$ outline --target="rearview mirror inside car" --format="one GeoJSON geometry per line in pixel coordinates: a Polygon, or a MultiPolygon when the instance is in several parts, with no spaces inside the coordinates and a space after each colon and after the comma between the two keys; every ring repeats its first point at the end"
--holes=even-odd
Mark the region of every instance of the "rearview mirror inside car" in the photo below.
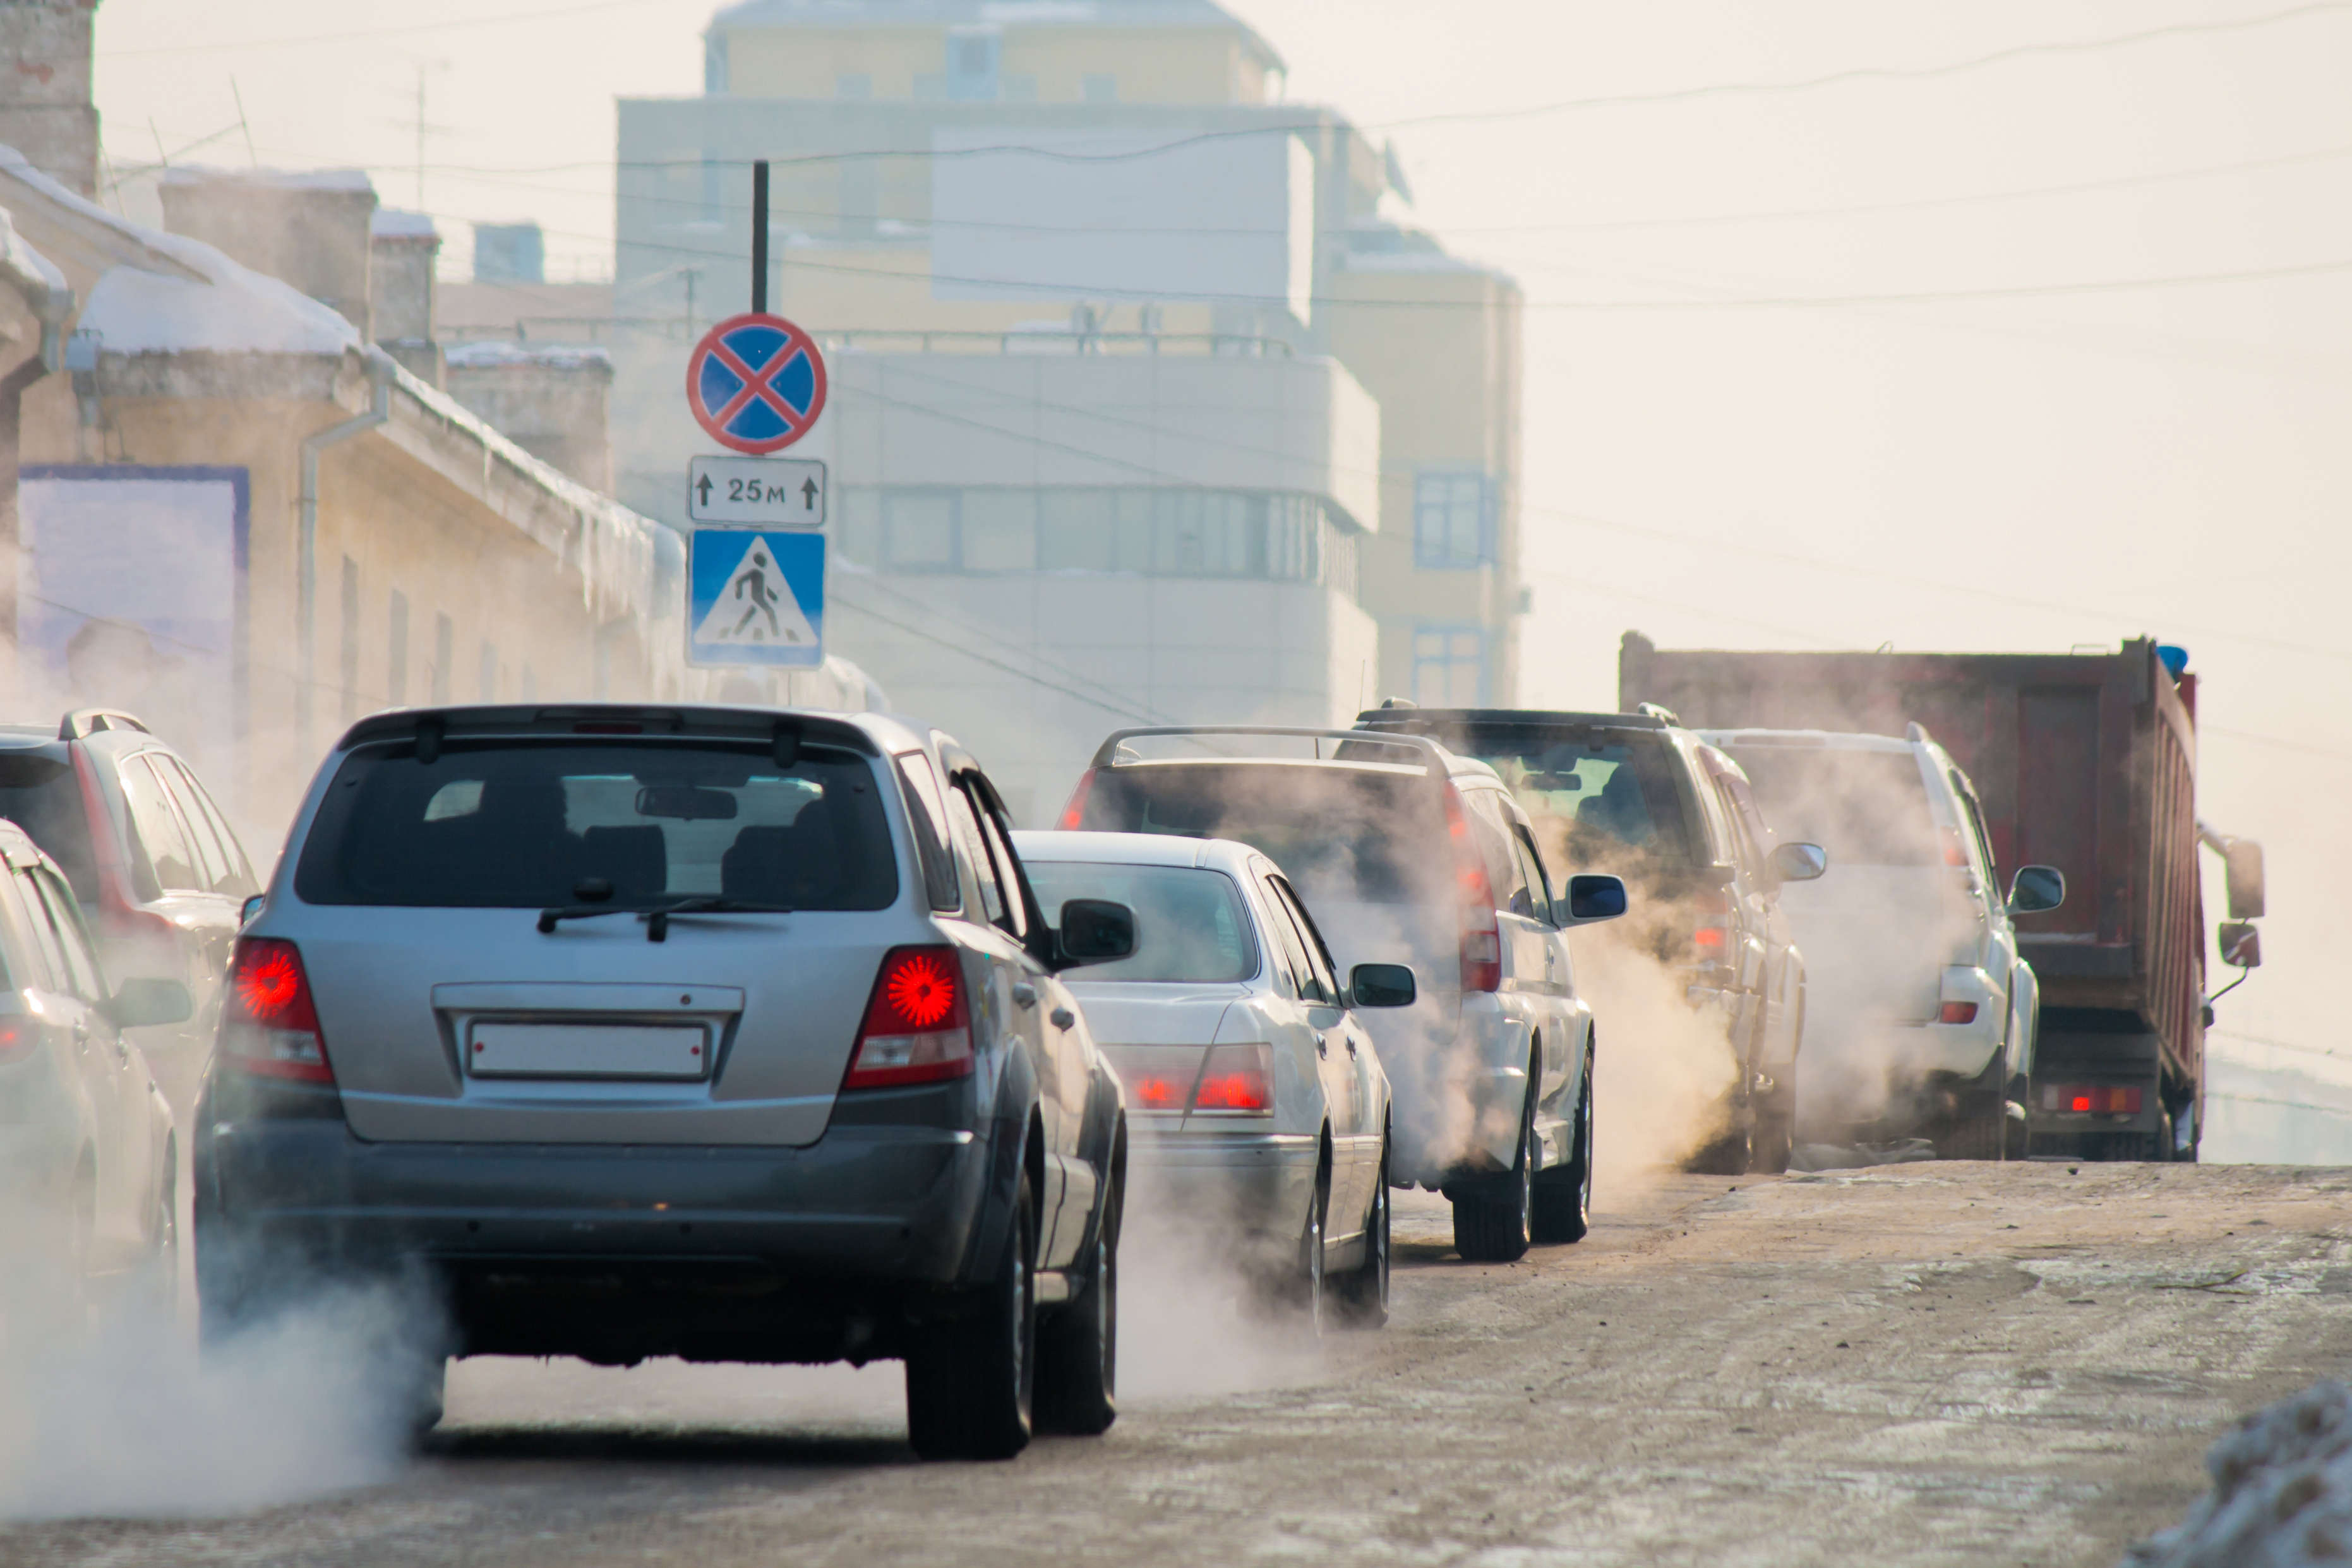
{"type": "Polygon", "coordinates": [[[1402,1008],[1412,1005],[1417,998],[1416,978],[1409,967],[1396,964],[1375,963],[1357,965],[1350,973],[1350,1005],[1359,1008],[1402,1008]]]}
{"type": "Polygon", "coordinates": [[[692,786],[656,785],[642,787],[636,794],[635,810],[640,817],[682,821],[708,821],[732,820],[738,813],[737,797],[728,790],[692,786]]]}
{"type": "Polygon", "coordinates": [[[2217,929],[2217,944],[2222,962],[2246,970],[2260,967],[2262,960],[2258,929],[2250,923],[2240,921],[2222,923],[2217,929]]]}
{"type": "Polygon", "coordinates": [[[1057,946],[1064,963],[1073,966],[1113,961],[1131,956],[1137,950],[1138,936],[1134,914],[1129,905],[1107,900],[1073,898],[1064,902],[1057,946]]]}
{"type": "Polygon", "coordinates": [[[2063,904],[2065,896],[2065,880],[2063,873],[2056,868],[2045,865],[2028,865],[2020,868],[2013,879],[2009,897],[2008,910],[2013,915],[2035,914],[2055,909],[2063,904]]]}
{"type": "Polygon", "coordinates": [[[1808,842],[1787,842],[1775,847],[1769,858],[1769,870],[1780,883],[1806,882],[1818,879],[1825,873],[1829,863],[1827,853],[1822,846],[1808,842]]]}
{"type": "Polygon", "coordinates": [[[131,1028],[175,1023],[188,1019],[193,1014],[193,1000],[185,986],[177,980],[159,978],[132,978],[122,981],[102,1010],[118,1027],[131,1028]]]}
{"type": "Polygon", "coordinates": [[[1575,925],[1614,919],[1624,915],[1629,907],[1629,897],[1623,880],[1614,875],[1588,873],[1572,875],[1569,881],[1566,902],[1569,917],[1565,925],[1575,925]]]}
{"type": "Polygon", "coordinates": [[[2229,841],[2224,851],[2226,901],[2231,921],[2244,921],[2261,918],[2265,913],[2265,883],[2263,852],[2260,842],[2237,838],[2229,841]]]}

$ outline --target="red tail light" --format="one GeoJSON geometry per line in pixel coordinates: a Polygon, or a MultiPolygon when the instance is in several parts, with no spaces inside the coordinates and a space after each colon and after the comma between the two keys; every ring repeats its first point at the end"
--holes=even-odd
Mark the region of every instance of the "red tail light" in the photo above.
{"type": "Polygon", "coordinates": [[[1692,907],[1698,919],[1693,929],[1692,940],[1698,958],[1702,963],[1719,962],[1727,956],[1728,946],[1728,899],[1720,892],[1709,891],[1701,893],[1693,899],[1692,907]]]}
{"type": "Polygon", "coordinates": [[[2120,1114],[2137,1114],[2141,1111],[2144,1092],[2138,1086],[2080,1085],[2044,1085],[2042,1093],[2042,1108],[2046,1111],[2120,1114]]]}
{"type": "Polygon", "coordinates": [[[882,961],[844,1084],[845,1089],[891,1087],[947,1081],[970,1075],[973,1069],[973,1050],[958,949],[950,945],[895,948],[882,961]]]}
{"type": "Polygon", "coordinates": [[[0,1064],[19,1061],[30,1055],[41,1040],[38,1022],[27,1018],[12,1018],[0,1022],[0,1064]]]}
{"type": "Polygon", "coordinates": [[[1219,1045],[1210,1050],[1192,1099],[1194,1113],[1271,1114],[1274,1100],[1271,1075],[1271,1047],[1265,1043],[1219,1045]]]}
{"type": "Polygon", "coordinates": [[[1937,1022],[1948,1025],[1964,1025],[1973,1023],[1978,1012],[1978,1003],[1964,1001],[1945,1001],[1940,1006],[1937,1022]]]}
{"type": "Polygon", "coordinates": [[[1495,992],[1500,988],[1502,974],[1500,936],[1492,886],[1468,822],[1459,792],[1449,783],[1443,793],[1448,830],[1455,859],[1457,894],[1460,909],[1460,985],[1464,992],[1495,992]]]}
{"type": "Polygon", "coordinates": [[[1067,831],[1078,829],[1083,823],[1086,805],[1095,777],[1095,770],[1090,768],[1082,775],[1058,820],[1057,827],[1067,831]]]}
{"type": "Polygon", "coordinates": [[[219,1039],[221,1054],[232,1068],[255,1075],[327,1084],[335,1082],[302,961],[295,944],[279,937],[239,937],[224,998],[219,1039]]]}
{"type": "Polygon", "coordinates": [[[1131,1070],[1123,1075],[1123,1081],[1136,1108],[1143,1111],[1181,1112],[1185,1108],[1185,1083],[1181,1076],[1162,1071],[1131,1070]]]}
{"type": "Polygon", "coordinates": [[[1959,831],[1950,826],[1941,829],[1943,861],[1948,867],[1964,868],[1969,864],[1967,852],[1959,831]]]}

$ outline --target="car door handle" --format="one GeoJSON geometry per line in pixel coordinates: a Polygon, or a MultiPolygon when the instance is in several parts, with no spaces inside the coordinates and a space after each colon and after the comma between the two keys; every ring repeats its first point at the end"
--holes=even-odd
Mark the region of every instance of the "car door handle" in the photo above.
{"type": "Polygon", "coordinates": [[[1325,1030],[1314,1030],[1313,1036],[1318,1051],[1318,1056],[1328,1056],[1328,1038],[1325,1030]]]}
{"type": "Polygon", "coordinates": [[[1076,1020],[1075,1014],[1066,1008],[1055,1008],[1049,1015],[1049,1019],[1056,1029],[1066,1030],[1074,1027],[1076,1020]]]}
{"type": "Polygon", "coordinates": [[[1024,1008],[1034,1006],[1038,999],[1038,993],[1034,986],[1027,980],[1014,982],[1011,989],[1012,998],[1016,1004],[1024,1008]]]}
{"type": "Polygon", "coordinates": [[[1358,1056],[1358,1047],[1356,1040],[1352,1033],[1344,1037],[1348,1052],[1351,1059],[1358,1056]]]}

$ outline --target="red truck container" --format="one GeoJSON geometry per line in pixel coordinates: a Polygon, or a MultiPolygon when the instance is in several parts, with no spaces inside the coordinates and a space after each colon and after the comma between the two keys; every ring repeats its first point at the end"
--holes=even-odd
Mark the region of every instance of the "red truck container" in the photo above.
{"type": "Polygon", "coordinates": [[[2170,674],[2152,640],[2128,641],[2116,653],[2063,654],[1808,653],[1660,650],[1635,632],[1621,644],[1620,704],[1657,703],[1692,727],[1811,728],[1900,736],[1917,723],[1962,766],[1981,797],[2002,886],[2022,863],[2053,864],[2066,873],[2067,898],[2058,910],[2018,918],[2021,948],[2041,982],[2042,1019],[2031,1081],[2011,1088],[2030,1116],[2030,1153],[2080,1158],[2194,1158],[2204,1111],[2204,939],[2194,790],[2196,676],[2170,674]]]}

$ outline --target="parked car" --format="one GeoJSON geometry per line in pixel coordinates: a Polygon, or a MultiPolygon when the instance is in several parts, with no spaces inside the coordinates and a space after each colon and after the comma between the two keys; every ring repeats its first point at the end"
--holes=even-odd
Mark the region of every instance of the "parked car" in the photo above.
{"type": "Polygon", "coordinates": [[[1842,1143],[1929,1134],[1944,1157],[2000,1159],[2024,1110],[2010,1111],[2032,1069],[2040,1005],[2034,971],[2021,956],[2011,915],[2056,908],[2064,896],[2063,874],[2050,866],[2021,866],[2007,896],[1998,893],[1990,844],[1973,786],[1943,749],[1915,723],[1905,738],[1816,731],[1747,729],[1702,732],[1742,767],[1764,815],[1780,828],[1826,847],[1832,863],[1824,876],[1782,899],[1808,956],[1808,1000],[1798,1120],[1804,1136],[1842,1143]]]}
{"type": "Polygon", "coordinates": [[[1430,737],[1496,768],[1515,801],[1548,823],[1542,837],[1568,873],[1586,867],[1614,872],[1634,883],[1649,915],[1633,936],[1683,979],[1689,1002],[1718,1020],[1736,1068],[1729,1095],[1717,1115],[1718,1129],[1692,1158],[1693,1168],[1723,1174],[1785,1169],[1790,1151],[1797,1061],[1806,1013],[1807,967],[1778,896],[1786,884],[1819,877],[1825,863],[1821,847],[1799,841],[1779,841],[1768,829],[1738,766],[1659,708],[1631,714],[1418,708],[1394,703],[1359,716],[1360,727],[1378,733],[1430,737]]]}
{"type": "Polygon", "coordinates": [[[176,979],[190,992],[194,1009],[186,1022],[138,1035],[174,1103],[185,1109],[213,1037],[241,905],[258,888],[249,862],[228,821],[184,759],[131,715],[89,708],[68,714],[57,727],[0,726],[0,814],[20,826],[61,867],[90,925],[109,974],[176,979]]]}
{"type": "Polygon", "coordinates": [[[1396,964],[1360,964],[1344,980],[1303,900],[1274,863],[1242,842],[1131,834],[1027,831],[1013,836],[1050,922],[1069,899],[1108,899],[1135,910],[1139,938],[1134,956],[1095,967],[1072,982],[1097,1039],[1126,1085],[1133,1172],[1153,1176],[1173,1218],[1205,1226],[1276,1299],[1297,1301],[1319,1331],[1328,1294],[1340,1322],[1379,1327],[1387,1318],[1391,1254],[1389,1082],[1358,1009],[1410,1007],[1417,996],[1412,969],[1396,964]]]}
{"type": "MultiPolygon", "coordinates": [[[[949,737],[880,716],[606,706],[471,707],[385,713],[354,726],[323,761],[265,902],[237,943],[231,997],[196,1125],[195,1251],[205,1335],[217,1341],[330,1271],[366,1278],[422,1274],[447,1301],[450,1353],[775,1362],[904,1358],[911,1437],[923,1456],[1009,1457],[1036,1427],[1099,1433],[1114,1419],[1117,1256],[1127,1150],[1119,1082],[1091,1041],[1062,971],[1133,952],[1133,915],[1118,904],[1071,899],[1049,926],[1013,848],[1002,800],[974,760],[949,737]]],[[[415,1393],[421,1421],[435,1416],[444,1361],[428,1355],[415,1393]]]]}
{"type": "MultiPolygon", "coordinates": [[[[124,1031],[184,1019],[191,1000],[178,981],[137,978],[111,988],[60,866],[14,822],[0,823],[0,1198],[25,1228],[9,1233],[45,1240],[73,1290],[97,1276],[134,1273],[154,1291],[167,1293],[176,1281],[176,1152],[173,1119],[142,1051],[124,1031]]],[[[20,1281],[33,1275],[26,1259],[16,1257],[8,1267],[20,1281]]]]}
{"type": "Polygon", "coordinates": [[[1395,1093],[1391,1180],[1443,1192],[1452,1203],[1456,1251],[1466,1260],[1515,1260],[1535,1241],[1578,1241],[1588,1229],[1591,1187],[1593,1017],[1578,993],[1563,930],[1623,914],[1626,890],[1613,874],[1575,878],[1556,900],[1522,812],[1493,770],[1423,738],[1338,730],[1198,727],[1118,731],[1104,741],[1061,819],[1066,828],[1240,840],[1271,860],[1297,884],[1345,967],[1404,959],[1419,980],[1413,1005],[1365,1017],[1395,1093]]]}

